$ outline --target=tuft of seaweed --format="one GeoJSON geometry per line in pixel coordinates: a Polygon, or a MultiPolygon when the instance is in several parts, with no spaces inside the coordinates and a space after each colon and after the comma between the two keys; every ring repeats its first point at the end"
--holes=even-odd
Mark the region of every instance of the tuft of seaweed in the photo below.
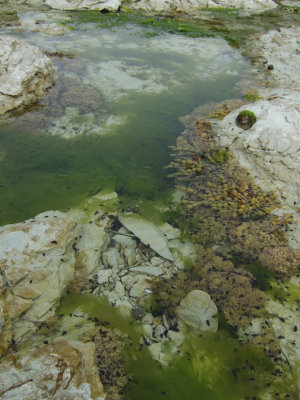
{"type": "Polygon", "coordinates": [[[86,334],[80,339],[85,342],[95,342],[97,365],[101,383],[103,384],[106,394],[106,400],[120,400],[124,399],[123,390],[128,381],[124,367],[123,354],[123,349],[124,345],[112,329],[103,326],[99,326],[86,334]]]}

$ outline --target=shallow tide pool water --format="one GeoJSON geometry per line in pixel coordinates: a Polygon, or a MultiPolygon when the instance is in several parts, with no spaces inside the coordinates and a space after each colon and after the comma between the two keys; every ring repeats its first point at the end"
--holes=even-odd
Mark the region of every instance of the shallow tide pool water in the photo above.
{"type": "Polygon", "coordinates": [[[20,16],[26,32],[13,31],[9,32],[36,45],[51,55],[57,74],[56,85],[40,100],[39,104],[20,115],[16,115],[0,124],[0,148],[1,152],[0,171],[0,223],[5,224],[23,220],[48,209],[65,209],[82,201],[87,196],[92,195],[105,188],[115,190],[125,205],[166,199],[172,186],[164,168],[169,162],[169,145],[173,145],[183,128],[177,118],[192,111],[195,106],[241,96],[235,86],[237,82],[249,78],[249,63],[221,37],[188,37],[161,29],[124,22],[107,27],[104,20],[110,16],[101,15],[101,24],[93,22],[82,22],[78,15],[60,14],[48,17],[50,21],[67,21],[69,28],[64,35],[57,36],[35,31],[36,27],[26,23],[48,15],[29,12],[20,16]]]}

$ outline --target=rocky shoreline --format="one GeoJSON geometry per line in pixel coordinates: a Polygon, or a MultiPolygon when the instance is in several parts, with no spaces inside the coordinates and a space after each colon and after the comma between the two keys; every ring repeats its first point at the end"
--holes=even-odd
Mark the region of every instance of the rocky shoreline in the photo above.
{"type": "MultiPolygon", "coordinates": [[[[17,398],[52,398],[104,399],[107,393],[96,365],[97,347],[94,340],[83,343],[81,337],[92,331],[97,324],[88,320],[87,315],[80,310],[75,315],[59,317],[51,329],[56,307],[65,293],[91,293],[96,296],[103,296],[125,316],[136,318],[142,330],[142,344],[147,346],[152,357],[167,366],[172,355],[180,353],[184,340],[185,325],[197,333],[209,331],[214,332],[219,328],[216,316],[219,305],[211,290],[211,296],[199,287],[195,287],[178,300],[175,315],[164,312],[157,318],[151,312],[152,296],[158,281],[173,283],[184,274],[186,264],[196,259],[197,250],[192,242],[182,239],[182,232],[170,224],[156,225],[141,218],[136,210],[119,211],[118,196],[115,192],[98,194],[88,199],[82,207],[66,212],[48,211],[20,224],[8,225],[0,228],[0,350],[2,357],[0,365],[0,399],[17,398]],[[34,345],[27,345],[32,336],[34,345]]],[[[202,128],[196,114],[198,134],[207,141],[211,126],[216,133],[214,140],[220,147],[233,153],[239,163],[250,171],[258,186],[275,192],[283,206],[281,210],[274,211],[282,221],[287,213],[292,214],[291,224],[283,222],[274,235],[283,235],[286,229],[289,237],[289,246],[298,251],[300,246],[299,190],[298,186],[300,172],[298,152],[300,147],[299,116],[299,86],[296,78],[298,66],[300,35],[299,27],[284,27],[265,34],[250,44],[247,50],[259,67],[266,66],[267,87],[258,92],[260,99],[228,113],[224,119],[208,118],[202,128]],[[234,124],[238,113],[245,109],[255,112],[257,120],[249,130],[242,130],[234,124]]],[[[256,316],[248,323],[239,325],[239,338],[245,342],[257,341],[267,332],[271,341],[276,338],[278,358],[296,369],[300,356],[300,318],[297,303],[275,301],[267,297],[265,307],[269,314],[267,322],[264,316],[256,316]]],[[[5,92],[6,74],[0,91],[3,98],[3,112],[32,102],[53,84],[54,72],[48,58],[31,46],[29,50],[37,57],[28,68],[31,78],[16,82],[23,89],[13,92],[5,92]]],[[[172,11],[168,2],[142,1],[130,5],[149,11],[172,11]]],[[[81,2],[75,6],[80,8],[115,10],[121,6],[119,1],[97,2],[81,2]]],[[[267,1],[229,2],[231,6],[255,10],[259,7],[277,7],[277,2],[267,1]]],[[[299,290],[300,282],[294,271],[299,272],[299,262],[296,262],[292,274],[288,274],[289,284],[299,290]]],[[[75,7],[69,2],[49,1],[45,3],[50,7],[69,10],[75,7]]],[[[234,233],[236,242],[244,240],[248,228],[245,222],[234,233]]],[[[196,158],[192,166],[185,164],[184,168],[197,176],[202,167],[196,158]]],[[[177,1],[175,11],[192,12],[183,2],[177,1]]],[[[202,157],[210,161],[215,154],[205,147],[202,157]]],[[[213,250],[219,255],[227,254],[220,241],[219,247],[213,250]]],[[[11,39],[11,50],[21,47],[17,40],[11,39]]],[[[226,272],[231,280],[230,264],[226,263],[226,272]]],[[[205,2],[204,7],[214,7],[216,2],[205,2]]],[[[246,278],[241,273],[239,277],[246,288],[246,278]]],[[[246,242],[249,247],[256,248],[252,242],[246,242]]],[[[225,2],[218,1],[218,6],[226,6],[225,2]]],[[[225,153],[218,152],[217,156],[223,158],[225,153]]],[[[285,365],[280,364],[281,375],[285,365]]],[[[116,399],[115,394],[105,398],[116,399]]],[[[184,147],[179,138],[179,148],[184,147]]],[[[166,287],[160,287],[162,294],[166,287]]]]}

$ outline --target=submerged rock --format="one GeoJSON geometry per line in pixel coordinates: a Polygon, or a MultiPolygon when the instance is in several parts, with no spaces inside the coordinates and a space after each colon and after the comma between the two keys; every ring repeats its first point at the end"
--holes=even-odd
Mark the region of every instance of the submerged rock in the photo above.
{"type": "Polygon", "coordinates": [[[37,100],[38,96],[42,95],[48,87],[54,83],[54,70],[50,59],[39,50],[38,48],[27,43],[8,36],[0,36],[0,115],[8,111],[23,105],[27,105],[37,100]]]}
{"type": "Polygon", "coordinates": [[[164,236],[161,232],[155,225],[150,222],[143,219],[138,216],[130,214],[127,215],[123,214],[119,214],[118,218],[124,227],[133,233],[137,237],[147,246],[148,246],[161,256],[171,261],[175,260],[168,247],[168,244],[164,236]]]}
{"type": "Polygon", "coordinates": [[[199,290],[193,290],[182,300],[180,304],[176,309],[176,313],[180,320],[191,328],[198,333],[205,331],[217,332],[218,327],[218,322],[215,316],[218,311],[216,306],[212,300],[209,294],[203,291],[199,290]]]}
{"type": "MultiPolygon", "coordinates": [[[[61,212],[49,211],[23,223],[0,227],[0,269],[3,279],[3,286],[1,299],[6,321],[12,320],[12,329],[15,341],[19,342],[36,330],[37,324],[45,320],[54,314],[54,309],[68,283],[72,279],[75,269],[75,253],[72,247],[78,231],[73,220],[61,212]]],[[[5,332],[7,325],[2,323],[5,332]]]]}
{"type": "Polygon", "coordinates": [[[13,354],[7,355],[0,365],[0,399],[40,399],[44,398],[53,399],[75,399],[82,400],[103,399],[105,394],[94,362],[95,352],[95,345],[92,343],[84,343],[61,341],[35,349],[26,349],[13,354]]]}

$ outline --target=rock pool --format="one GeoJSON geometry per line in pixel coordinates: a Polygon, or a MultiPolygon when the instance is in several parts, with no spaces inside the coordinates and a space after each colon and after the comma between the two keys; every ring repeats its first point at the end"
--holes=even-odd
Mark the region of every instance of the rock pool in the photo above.
{"type": "Polygon", "coordinates": [[[39,103],[22,115],[16,115],[2,123],[0,128],[1,142],[1,200],[0,219],[2,224],[23,220],[38,212],[50,209],[64,209],[105,188],[114,189],[126,204],[162,199],[166,197],[171,186],[164,168],[169,162],[169,145],[173,145],[182,128],[177,117],[187,114],[197,105],[242,96],[234,85],[243,79],[249,79],[249,66],[246,60],[221,37],[202,37],[194,38],[168,32],[164,29],[123,21],[120,25],[117,18],[101,15],[98,22],[79,23],[81,17],[84,21],[84,12],[66,20],[67,14],[49,14],[48,20],[68,23],[70,27],[64,35],[58,36],[32,31],[37,25],[27,25],[25,21],[44,20],[47,15],[29,12],[20,17],[25,32],[18,33],[16,29],[11,30],[12,35],[21,36],[51,54],[57,73],[57,83],[39,103]]]}
{"type": "MultiPolygon", "coordinates": [[[[214,22],[194,24],[181,21],[121,13],[24,11],[17,16],[12,13],[0,34],[21,38],[43,50],[51,59],[56,71],[56,83],[37,104],[12,112],[0,121],[0,225],[31,219],[22,224],[3,229],[3,243],[19,231],[34,242],[37,220],[44,232],[61,216],[51,212],[32,217],[49,209],[58,209],[68,213],[70,232],[62,225],[63,236],[69,237],[56,254],[59,233],[53,228],[51,245],[43,235],[45,251],[37,246],[31,256],[34,266],[47,265],[49,257],[54,259],[60,293],[50,296],[55,306],[61,294],[67,292],[60,305],[46,310],[52,317],[35,322],[34,310],[16,316],[15,336],[8,352],[46,345],[64,340],[95,343],[98,370],[109,400],[168,399],[235,400],[282,399],[297,395],[297,361],[293,347],[299,343],[298,325],[299,321],[299,275],[288,282],[276,263],[278,254],[294,273],[298,267],[298,252],[290,253],[284,237],[290,218],[272,219],[269,211],[278,204],[275,195],[265,193],[255,186],[246,173],[233,162],[227,148],[219,148],[212,139],[211,123],[200,118],[213,110],[211,117],[221,118],[230,111],[231,99],[239,103],[255,86],[250,62],[232,45],[238,43],[214,22]],[[202,333],[194,333],[179,322],[178,303],[191,291],[209,291],[208,300],[219,312],[202,321],[205,327],[202,333]],[[175,158],[172,165],[176,182],[185,182],[187,195],[182,207],[167,209],[174,190],[174,181],[165,167],[175,158]],[[168,257],[146,240],[157,228],[168,257]],[[35,326],[36,336],[23,343],[21,339],[28,321],[35,326]],[[61,278],[59,270],[68,263],[69,275],[74,274],[74,279],[61,278]],[[142,215],[133,228],[127,224],[133,213],[142,215]],[[191,112],[200,106],[197,118],[191,112]],[[170,155],[170,145],[179,158],[170,155]],[[191,239],[198,247],[195,256],[191,239]],[[267,270],[270,263],[275,271],[267,270]],[[76,221],[73,227],[69,217],[76,221]],[[272,252],[277,245],[279,252],[272,252]]],[[[22,300],[26,308],[35,294],[24,295],[24,287],[17,282],[8,295],[22,300]]],[[[241,20],[229,12],[223,14],[228,20],[236,18],[234,29],[245,32],[259,30],[260,17],[255,17],[259,23],[255,27],[240,26],[241,20]]],[[[42,292],[48,292],[31,271],[27,281],[42,292]]]]}

